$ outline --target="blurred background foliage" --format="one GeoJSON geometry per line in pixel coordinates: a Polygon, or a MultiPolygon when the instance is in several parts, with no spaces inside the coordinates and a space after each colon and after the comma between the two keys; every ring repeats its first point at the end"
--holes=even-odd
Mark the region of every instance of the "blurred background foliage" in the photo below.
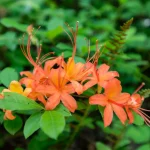
{"type": "MultiPolygon", "coordinates": [[[[20,0],[0,0],[0,70],[6,67],[13,67],[19,72],[23,70],[31,70],[32,67],[23,55],[20,48],[20,44],[26,46],[27,42],[27,35],[26,28],[32,23],[34,27],[34,38],[32,41],[32,47],[33,56],[36,56],[37,45],[42,44],[43,54],[53,50],[57,56],[63,53],[65,58],[71,57],[72,51],[72,45],[67,35],[64,30],[68,31],[66,24],[65,26],[66,21],[70,26],[75,28],[76,21],[79,21],[79,29],[77,43],[77,48],[76,61],[86,61],[88,46],[85,38],[90,40],[91,46],[91,54],[95,51],[95,45],[97,38],[99,41],[99,45],[105,45],[110,38],[119,30],[122,24],[133,17],[134,20],[130,28],[127,32],[125,44],[118,50],[119,54],[115,55],[115,59],[111,59],[111,57],[104,54],[100,58],[100,62],[107,62],[111,65],[111,69],[117,70],[120,74],[120,78],[123,85],[123,90],[132,93],[141,82],[145,82],[146,84],[145,88],[150,88],[150,78],[149,74],[150,70],[150,9],[150,1],[146,0],[77,0],[20,0]]],[[[134,125],[131,125],[126,128],[116,121],[111,127],[104,129],[98,113],[92,113],[91,115],[86,121],[84,129],[78,137],[72,149],[76,150],[80,149],[97,150],[108,150],[112,149],[123,150],[131,150],[135,149],[140,150],[148,150],[150,146],[150,137],[149,128],[143,125],[138,127],[134,125]]],[[[63,149],[60,148],[70,132],[70,128],[66,126],[66,131],[60,136],[60,140],[57,141],[51,140],[44,134],[41,131],[27,140],[22,137],[22,133],[18,132],[15,136],[11,136],[1,129],[0,138],[0,149],[11,148],[9,149],[22,150],[27,149],[31,150],[54,149],[63,149]]],[[[150,108],[149,98],[146,98],[144,105],[145,108],[150,108]]],[[[81,115],[77,115],[71,120],[75,121],[81,115]]]]}

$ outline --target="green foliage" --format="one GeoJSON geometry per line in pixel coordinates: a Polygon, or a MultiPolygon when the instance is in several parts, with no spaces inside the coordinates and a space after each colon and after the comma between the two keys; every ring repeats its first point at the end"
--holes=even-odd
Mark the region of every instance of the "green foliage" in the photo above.
{"type": "Polygon", "coordinates": [[[10,82],[14,80],[18,80],[18,73],[14,70],[16,69],[11,68],[7,67],[9,68],[6,68],[0,72],[0,79],[1,83],[7,87],[9,86],[10,82]]]}
{"type": "Polygon", "coordinates": [[[137,125],[143,125],[144,123],[144,119],[139,115],[134,112],[132,112],[134,116],[134,124],[137,125]]]}
{"type": "Polygon", "coordinates": [[[115,34],[114,35],[109,42],[107,42],[104,46],[104,50],[103,48],[104,53],[108,51],[111,53],[108,53],[109,55],[113,57],[116,56],[113,54],[118,54],[120,49],[125,42],[126,36],[127,36],[126,32],[130,27],[131,23],[132,25],[133,19],[132,17],[130,20],[129,20],[120,27],[121,31],[117,31],[119,32],[115,34]],[[111,55],[112,54],[114,55],[111,55]]]}
{"type": "Polygon", "coordinates": [[[41,114],[42,116],[41,112],[34,114],[29,117],[26,122],[24,128],[24,134],[25,138],[28,138],[30,136],[36,131],[40,128],[40,124],[41,114]]]}
{"type": "Polygon", "coordinates": [[[60,113],[64,116],[71,116],[71,113],[70,112],[64,105],[60,104],[55,108],[55,112],[56,111],[60,113]]]}
{"type": "Polygon", "coordinates": [[[4,99],[0,101],[0,107],[1,109],[14,110],[30,110],[34,109],[37,110],[42,110],[43,108],[43,107],[34,101],[28,98],[17,93],[8,92],[7,94],[5,91],[4,95],[4,99]]]}
{"type": "Polygon", "coordinates": [[[96,150],[111,150],[111,148],[104,144],[100,142],[96,142],[96,150]]]}
{"type": "Polygon", "coordinates": [[[11,134],[13,135],[20,130],[23,124],[22,120],[19,116],[15,116],[17,117],[13,120],[5,120],[4,122],[4,126],[7,131],[11,134]]]}
{"type": "Polygon", "coordinates": [[[65,125],[65,121],[64,116],[60,113],[56,111],[45,111],[41,118],[40,125],[41,128],[44,132],[46,134],[50,137],[54,139],[57,139],[59,134],[64,130],[65,125]]]}
{"type": "Polygon", "coordinates": [[[146,98],[150,97],[150,89],[142,89],[144,90],[140,90],[139,93],[141,95],[145,98],[146,98]]]}
{"type": "MultiPolygon", "coordinates": [[[[149,75],[150,69],[150,56],[149,52],[150,48],[150,19],[150,2],[146,0],[135,0],[129,1],[125,0],[111,1],[92,0],[68,1],[60,1],[36,0],[36,2],[29,0],[20,0],[16,1],[8,0],[0,0],[0,87],[0,92],[9,85],[12,80],[19,80],[17,72],[25,70],[30,70],[31,66],[23,55],[20,49],[20,44],[26,46],[27,40],[26,27],[32,23],[34,26],[34,38],[37,39],[36,44],[42,44],[43,53],[54,51],[57,56],[63,54],[65,59],[72,56],[72,48],[71,43],[63,30],[66,29],[65,22],[69,23],[71,27],[74,26],[75,22],[79,20],[79,29],[77,41],[77,47],[76,62],[85,62],[88,54],[88,45],[85,38],[90,39],[90,44],[91,56],[95,51],[96,47],[95,42],[98,38],[101,55],[98,63],[102,62],[111,64],[112,68],[119,72],[123,87],[123,92],[126,91],[133,93],[142,81],[146,83],[145,88],[139,92],[142,95],[147,99],[145,106],[149,107],[149,103],[150,89],[149,91],[150,79],[149,75]],[[126,22],[118,32],[114,31],[124,22],[126,22]],[[134,19],[132,27],[129,26],[132,22],[132,16],[134,19]],[[109,38],[110,40],[106,42],[109,38]]],[[[149,128],[145,126],[142,118],[138,115],[134,114],[135,121],[133,125],[122,126],[116,119],[110,127],[104,128],[98,109],[103,117],[103,107],[93,107],[90,110],[90,115],[82,121],[83,113],[87,106],[87,101],[77,97],[78,105],[78,109],[75,116],[70,113],[63,105],[59,105],[54,111],[44,111],[43,107],[36,102],[16,93],[5,93],[5,99],[0,100],[0,109],[13,109],[13,113],[18,114],[23,118],[23,122],[25,122],[24,133],[15,133],[19,130],[22,121],[17,123],[16,119],[12,121],[4,120],[4,114],[3,110],[0,111],[0,123],[6,125],[6,130],[12,134],[16,134],[16,137],[9,135],[1,128],[0,133],[0,149],[10,149],[21,150],[25,149],[34,150],[50,149],[54,150],[63,149],[68,141],[73,130],[82,122],[81,128],[74,144],[75,149],[94,149],[96,144],[97,150],[101,149],[128,150],[136,149],[139,150],[145,150],[149,149],[149,128]],[[54,130],[54,122],[58,122],[56,126],[58,130],[54,130]],[[28,139],[24,142],[24,137],[28,139]],[[20,140],[18,145],[18,138],[20,140]]],[[[81,94],[86,97],[96,93],[92,88],[81,94]]],[[[36,46],[34,42],[31,48],[31,52],[34,58],[36,57],[36,46]]]]}

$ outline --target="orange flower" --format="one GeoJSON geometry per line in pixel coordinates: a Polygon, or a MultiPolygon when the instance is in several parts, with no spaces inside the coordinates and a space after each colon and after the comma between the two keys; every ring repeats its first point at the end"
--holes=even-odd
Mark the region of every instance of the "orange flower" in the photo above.
{"type": "Polygon", "coordinates": [[[110,80],[107,85],[106,85],[104,94],[98,94],[94,95],[89,98],[89,103],[91,104],[95,104],[103,106],[105,106],[104,113],[104,126],[106,127],[110,125],[112,121],[113,115],[113,110],[115,113],[123,124],[124,124],[127,118],[127,116],[123,108],[124,105],[123,104],[128,100],[130,95],[127,93],[121,93],[122,88],[118,79],[114,78],[115,79],[110,80]]]}
{"type": "Polygon", "coordinates": [[[46,102],[46,99],[45,101],[44,95],[43,93],[39,93],[36,89],[38,85],[50,85],[50,79],[49,74],[51,70],[52,67],[56,64],[60,65],[60,64],[63,60],[63,59],[61,56],[56,58],[55,59],[46,61],[44,68],[44,70],[41,66],[40,68],[39,66],[34,68],[33,73],[32,73],[28,71],[24,71],[19,74],[27,76],[23,78],[20,81],[20,83],[25,85],[27,87],[32,88],[32,92],[30,93],[28,97],[30,97],[30,98],[35,100],[38,99],[38,101],[42,102],[45,106],[46,102]]]}
{"type": "Polygon", "coordinates": [[[90,80],[84,85],[84,90],[86,90],[91,87],[95,85],[96,84],[97,84],[101,87],[105,88],[108,82],[109,81],[113,79],[115,77],[119,77],[119,76],[118,72],[114,71],[108,71],[110,67],[111,66],[105,65],[107,64],[102,64],[97,70],[96,68],[93,64],[93,71],[92,75],[93,76],[86,78],[90,80]]]}
{"type": "Polygon", "coordinates": [[[45,107],[46,107],[47,110],[51,110],[55,108],[60,102],[61,100],[65,107],[66,107],[72,112],[74,112],[77,107],[77,104],[75,100],[70,94],[75,92],[74,88],[73,88],[72,84],[68,83],[68,80],[64,78],[65,74],[64,70],[63,69],[59,67],[58,69],[51,69],[49,76],[49,77],[51,80],[51,84],[49,85],[39,85],[36,90],[40,93],[44,93],[43,94],[48,96],[48,100],[45,107]]]}
{"type": "MultiPolygon", "coordinates": [[[[10,84],[9,89],[5,89],[2,91],[2,95],[3,97],[3,93],[6,92],[15,92],[25,96],[28,96],[31,91],[31,88],[26,88],[24,91],[23,88],[22,89],[21,84],[17,81],[12,81],[10,84]]],[[[14,117],[11,110],[4,110],[5,113],[4,118],[5,119],[14,120],[15,119],[15,115],[14,117]]]]}
{"type": "Polygon", "coordinates": [[[85,64],[78,62],[80,63],[75,63],[74,59],[75,58],[71,57],[69,58],[67,63],[64,62],[63,65],[65,72],[65,78],[69,80],[77,93],[78,94],[82,94],[83,92],[83,85],[79,82],[81,81],[86,77],[89,75],[90,71],[90,70],[86,68],[85,64]]]}
{"type": "Polygon", "coordinates": [[[150,117],[142,111],[150,111],[150,110],[145,109],[141,108],[141,106],[144,100],[144,97],[143,97],[138,94],[136,94],[141,88],[144,84],[143,82],[140,87],[130,96],[126,104],[125,103],[125,108],[129,119],[129,123],[132,124],[134,120],[134,115],[133,117],[132,111],[133,111],[142,117],[147,125],[150,126],[150,117]]]}

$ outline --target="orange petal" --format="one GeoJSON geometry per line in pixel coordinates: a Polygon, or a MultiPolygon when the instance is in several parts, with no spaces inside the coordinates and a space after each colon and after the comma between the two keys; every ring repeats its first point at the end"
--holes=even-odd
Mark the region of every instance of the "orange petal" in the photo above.
{"type": "Polygon", "coordinates": [[[17,117],[13,116],[12,111],[10,110],[6,110],[5,112],[4,119],[7,120],[5,119],[13,120],[17,117]]]}
{"type": "Polygon", "coordinates": [[[38,85],[35,90],[36,90],[36,92],[44,94],[42,95],[48,94],[52,94],[52,95],[56,92],[56,88],[54,86],[46,85],[38,85]]]}
{"type": "Polygon", "coordinates": [[[9,88],[11,92],[12,92],[21,93],[19,94],[23,93],[23,89],[21,85],[18,81],[12,81],[10,84],[9,88]]]}
{"type": "Polygon", "coordinates": [[[139,94],[132,94],[131,97],[131,99],[140,104],[140,102],[141,104],[143,100],[143,96],[142,98],[139,94]]]}
{"type": "Polygon", "coordinates": [[[109,70],[110,66],[106,65],[107,64],[102,64],[98,69],[98,73],[100,74],[104,74],[109,70]]]}
{"type": "Polygon", "coordinates": [[[128,93],[121,93],[119,96],[114,99],[114,101],[118,101],[116,102],[120,104],[125,104],[130,98],[130,94],[128,93]]]}
{"type": "Polygon", "coordinates": [[[120,84],[120,81],[118,79],[114,78],[115,79],[110,80],[105,88],[105,96],[106,94],[108,98],[111,99],[116,98],[121,92],[122,88],[120,84]]]}
{"type": "Polygon", "coordinates": [[[131,111],[131,110],[128,109],[130,108],[126,108],[126,110],[129,120],[129,124],[132,124],[134,120],[134,117],[131,111]]]}
{"type": "Polygon", "coordinates": [[[38,101],[42,102],[45,106],[46,105],[46,101],[43,95],[38,95],[37,97],[38,101]]]}
{"type": "Polygon", "coordinates": [[[97,94],[95,95],[94,95],[89,98],[89,102],[90,104],[94,104],[103,106],[107,105],[108,102],[107,99],[108,101],[107,97],[102,94],[97,94]]]}
{"type": "Polygon", "coordinates": [[[27,87],[32,87],[33,79],[30,79],[26,77],[23,78],[19,80],[21,81],[19,81],[20,83],[25,85],[27,87]]]}
{"type": "Polygon", "coordinates": [[[107,104],[105,109],[104,110],[104,126],[106,127],[110,125],[112,121],[113,117],[113,113],[112,106],[109,104],[107,104]]]}
{"type": "Polygon", "coordinates": [[[103,80],[101,81],[106,80],[107,81],[113,79],[115,77],[119,77],[119,76],[118,72],[114,71],[110,71],[104,74],[99,74],[99,77],[100,81],[103,80]]]}
{"type": "Polygon", "coordinates": [[[53,110],[60,102],[60,94],[59,93],[55,93],[55,94],[49,97],[47,102],[45,106],[46,110],[53,110]]]}
{"type": "Polygon", "coordinates": [[[96,80],[92,80],[88,81],[87,83],[85,83],[83,87],[84,91],[95,85],[97,82],[96,80]]]}
{"type": "Polygon", "coordinates": [[[77,109],[77,105],[76,101],[72,96],[67,93],[62,93],[61,96],[62,103],[63,103],[65,107],[66,107],[72,112],[73,112],[77,109]]]}
{"type": "Polygon", "coordinates": [[[75,81],[72,80],[71,82],[73,86],[73,87],[77,93],[79,95],[83,93],[83,87],[79,82],[75,81]]]}
{"type": "Polygon", "coordinates": [[[72,84],[68,84],[64,86],[66,87],[63,88],[63,91],[70,94],[75,93],[75,90],[72,84]]]}
{"type": "Polygon", "coordinates": [[[27,97],[32,91],[32,89],[30,88],[25,88],[24,93],[23,91],[23,95],[27,97]]]}
{"type": "Polygon", "coordinates": [[[30,78],[32,78],[33,74],[31,72],[27,71],[24,71],[20,72],[21,77],[23,75],[24,75],[30,78]]]}
{"type": "Polygon", "coordinates": [[[123,125],[127,119],[127,116],[124,109],[121,107],[117,105],[113,104],[112,105],[113,109],[115,113],[118,117],[122,123],[123,125]]]}
{"type": "Polygon", "coordinates": [[[49,74],[52,67],[56,64],[60,65],[62,63],[63,59],[63,58],[64,57],[60,56],[56,58],[55,59],[49,60],[45,62],[44,71],[48,74],[49,74]]]}
{"type": "Polygon", "coordinates": [[[69,77],[72,76],[73,72],[74,74],[75,68],[75,63],[73,58],[71,56],[68,60],[67,65],[67,69],[66,67],[67,71],[66,69],[67,74],[69,77]]]}

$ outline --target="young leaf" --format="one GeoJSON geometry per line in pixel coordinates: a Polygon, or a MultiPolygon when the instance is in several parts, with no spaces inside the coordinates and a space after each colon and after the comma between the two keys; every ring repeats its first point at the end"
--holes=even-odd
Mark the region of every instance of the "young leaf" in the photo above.
{"type": "Polygon", "coordinates": [[[0,107],[1,109],[12,110],[30,110],[35,109],[39,110],[43,109],[43,107],[37,103],[35,101],[28,98],[17,93],[10,92],[6,93],[5,91],[4,95],[4,99],[0,100],[0,107]]]}
{"type": "Polygon", "coordinates": [[[17,117],[13,120],[5,120],[4,122],[4,126],[7,131],[11,134],[13,135],[18,131],[21,129],[23,123],[21,118],[19,116],[15,116],[17,117]]]}
{"type": "Polygon", "coordinates": [[[139,93],[139,94],[145,98],[146,98],[150,97],[150,89],[142,89],[144,90],[140,90],[139,93]]]}
{"type": "Polygon", "coordinates": [[[45,134],[47,134],[50,138],[57,139],[58,135],[64,130],[65,125],[65,121],[64,116],[60,113],[56,111],[45,111],[43,115],[42,116],[40,123],[40,126],[42,130],[43,130],[45,134]]]}
{"type": "Polygon", "coordinates": [[[113,58],[117,55],[115,54],[119,54],[119,51],[118,50],[122,47],[125,42],[127,34],[126,36],[126,32],[130,27],[133,21],[133,18],[132,18],[126,22],[120,27],[120,31],[118,31],[109,41],[108,40],[104,46],[104,50],[103,48],[104,53],[112,58],[113,58]]]}
{"type": "Polygon", "coordinates": [[[9,86],[10,82],[14,80],[18,80],[18,74],[15,70],[15,69],[9,67],[7,68],[6,68],[0,72],[0,77],[1,83],[5,85],[7,88],[9,86]]]}
{"type": "Polygon", "coordinates": [[[24,134],[24,135],[26,139],[36,131],[40,128],[40,124],[41,114],[42,116],[41,112],[34,114],[29,117],[26,122],[24,128],[24,132],[23,130],[24,134]]]}

